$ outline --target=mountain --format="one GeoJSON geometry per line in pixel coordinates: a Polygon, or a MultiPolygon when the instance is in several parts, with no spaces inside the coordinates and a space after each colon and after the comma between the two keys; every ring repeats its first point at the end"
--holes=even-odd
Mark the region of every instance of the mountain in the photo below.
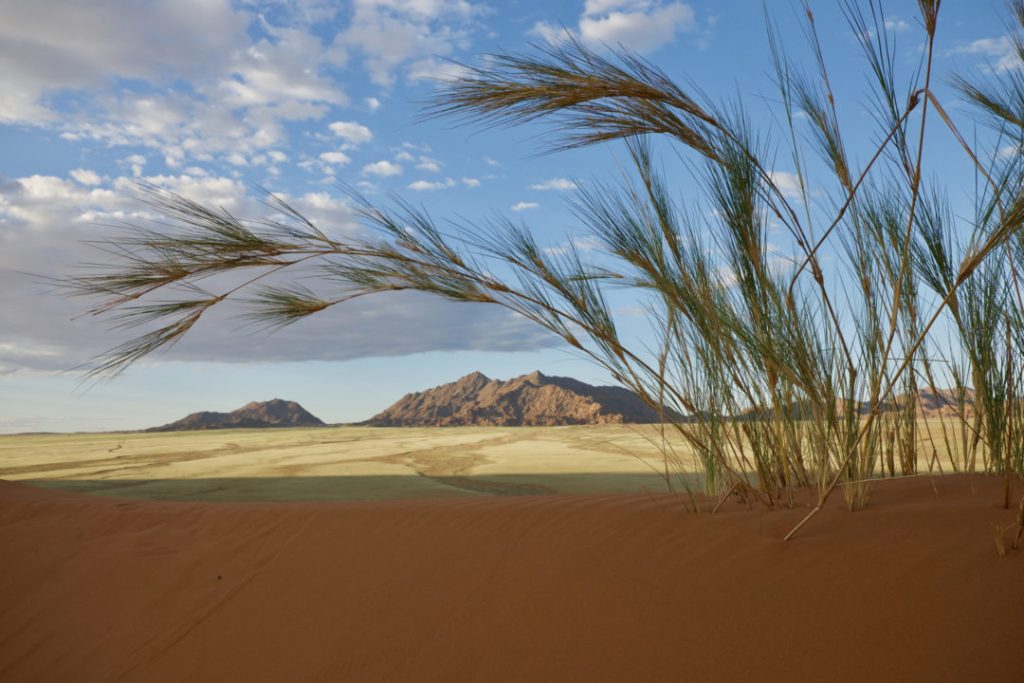
{"type": "Polygon", "coordinates": [[[175,422],[146,430],[152,432],[185,431],[236,428],[263,428],[309,426],[325,426],[322,421],[308,412],[297,402],[274,399],[266,402],[252,402],[230,413],[204,411],[191,414],[175,422]]]}
{"type": "MultiPolygon", "coordinates": [[[[918,392],[915,414],[920,418],[955,417],[959,412],[956,390],[948,389],[933,390],[922,388],[918,392]]],[[[883,403],[880,413],[889,413],[904,409],[911,398],[906,394],[901,394],[883,403]]],[[[765,419],[773,413],[769,410],[750,409],[741,413],[739,419],[747,420],[765,419]]],[[[793,414],[809,420],[813,415],[810,404],[805,401],[792,406],[793,414]]],[[[974,414],[974,390],[966,389],[964,395],[964,412],[968,417],[974,414]]],[[[870,404],[866,401],[857,401],[855,405],[859,415],[866,416],[870,411],[870,404]]],[[[844,402],[840,399],[836,406],[836,414],[843,414],[844,402]]]]}
{"type": "Polygon", "coordinates": [[[504,381],[491,379],[477,371],[454,382],[421,392],[408,394],[389,408],[364,423],[376,426],[450,426],[473,425],[514,426],[544,426],[590,424],[649,423],[658,421],[658,415],[635,394],[620,387],[590,385],[570,378],[547,376],[537,372],[504,381]]]}
{"type": "MultiPolygon", "coordinates": [[[[917,412],[918,416],[927,417],[954,416],[958,415],[958,401],[955,389],[943,389],[936,391],[921,389],[919,393],[917,412]]],[[[965,404],[963,409],[967,416],[974,415],[974,390],[966,389],[963,398],[965,404]]],[[[906,396],[898,399],[901,405],[906,405],[906,396]]]]}

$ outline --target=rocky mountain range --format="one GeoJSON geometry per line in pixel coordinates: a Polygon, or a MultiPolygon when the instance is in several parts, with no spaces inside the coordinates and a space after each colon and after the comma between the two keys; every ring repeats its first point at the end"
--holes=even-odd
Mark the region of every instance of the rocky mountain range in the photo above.
{"type": "MultiPolygon", "coordinates": [[[[592,385],[567,377],[546,376],[538,371],[505,381],[489,378],[479,372],[472,373],[454,382],[406,395],[390,407],[361,424],[375,426],[549,426],[599,424],[656,423],[659,415],[632,392],[621,387],[592,385]]],[[[325,426],[323,422],[294,401],[274,399],[266,402],[252,402],[232,412],[197,412],[171,423],[145,430],[151,432],[188,431],[239,428],[268,428],[325,426]]],[[[930,391],[921,390],[916,413],[921,417],[952,416],[956,411],[951,390],[930,391]]],[[[973,413],[973,391],[966,395],[966,413],[973,413]]],[[[742,415],[741,419],[760,419],[764,417],[752,411],[742,415]]],[[[900,396],[885,411],[893,410],[906,401],[900,396]]],[[[867,404],[860,406],[861,414],[867,414],[867,404]]]]}
{"type": "Polygon", "coordinates": [[[489,378],[477,371],[456,381],[421,392],[409,393],[389,408],[363,423],[376,426],[451,426],[474,425],[509,426],[542,426],[596,424],[644,423],[659,422],[658,414],[633,393],[623,388],[610,386],[593,386],[571,378],[549,376],[536,372],[504,381],[489,378]]]}
{"type": "Polygon", "coordinates": [[[154,432],[186,431],[237,428],[272,428],[306,426],[325,426],[322,421],[307,411],[298,402],[274,399],[266,402],[252,402],[234,411],[227,413],[206,411],[193,413],[179,420],[162,426],[151,428],[145,431],[154,432]]]}

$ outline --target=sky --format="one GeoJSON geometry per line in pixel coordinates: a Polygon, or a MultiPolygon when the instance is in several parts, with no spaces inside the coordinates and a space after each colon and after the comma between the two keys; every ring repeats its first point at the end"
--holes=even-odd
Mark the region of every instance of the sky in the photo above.
{"type": "MultiPolygon", "coordinates": [[[[801,15],[795,3],[740,0],[535,0],[479,2],[464,0],[86,0],[0,1],[0,432],[136,429],[167,422],[197,410],[231,410],[251,400],[292,399],[329,423],[364,420],[406,394],[477,371],[503,379],[535,370],[605,384],[610,378],[525,321],[490,307],[443,302],[423,295],[391,294],[360,300],[269,335],[224,316],[207,319],[170,352],[138,364],[112,382],[82,385],[82,365],[125,337],[83,313],[88,302],[64,299],[36,276],[64,276],[105,257],[86,242],[115,234],[117,225],[148,219],[136,193],[140,180],[252,219],[261,216],[260,187],[284,197],[329,232],[343,234],[358,229],[340,183],[383,203],[393,194],[423,207],[437,218],[478,222],[501,215],[523,222],[552,250],[568,243],[594,248],[569,206],[573,195],[587,182],[614,181],[626,157],[620,145],[545,155],[544,126],[489,130],[452,120],[423,119],[423,106],[463,64],[571,35],[600,51],[616,45],[636,51],[683,83],[694,83],[714,102],[738,98],[750,103],[755,125],[772,129],[772,89],[764,10],[773,14],[788,47],[802,48],[801,15]]],[[[946,93],[951,71],[995,75],[1020,67],[1010,51],[1002,2],[945,1],[935,46],[942,64],[937,92],[946,93]]],[[[853,33],[832,0],[812,3],[845,125],[869,142],[874,130],[865,108],[866,76],[853,33]]],[[[915,1],[895,0],[884,5],[900,68],[907,75],[920,63],[923,42],[915,1]]],[[[929,149],[928,162],[965,188],[974,181],[949,140],[929,149]]],[[[614,301],[625,326],[642,340],[647,322],[637,303],[622,295],[614,301]]],[[[683,164],[669,165],[684,203],[699,201],[683,164]]],[[[947,108],[970,126],[970,118],[951,97],[947,108]]],[[[783,183],[791,170],[780,158],[773,172],[783,183]]]]}

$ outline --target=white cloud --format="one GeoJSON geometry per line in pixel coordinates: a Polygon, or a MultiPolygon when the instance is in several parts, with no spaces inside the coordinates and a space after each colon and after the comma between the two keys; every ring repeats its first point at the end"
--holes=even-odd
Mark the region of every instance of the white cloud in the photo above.
{"type": "Polygon", "coordinates": [[[408,81],[415,83],[422,80],[439,81],[452,81],[467,73],[467,69],[459,64],[431,57],[415,61],[409,65],[406,76],[408,81]]]}
{"type": "Polygon", "coordinates": [[[147,162],[147,159],[142,155],[138,154],[134,154],[124,158],[120,162],[121,164],[128,165],[132,172],[133,176],[137,177],[141,176],[147,162]]]}
{"type": "Polygon", "coordinates": [[[606,13],[617,10],[630,9],[643,9],[650,5],[649,0],[586,0],[584,4],[584,13],[590,15],[594,15],[606,13]]]}
{"type": "Polygon", "coordinates": [[[456,185],[456,181],[452,178],[448,178],[444,181],[433,181],[419,180],[409,184],[408,189],[416,191],[430,191],[444,189],[452,187],[456,185]]]}
{"type": "Polygon", "coordinates": [[[372,131],[367,127],[356,122],[348,121],[335,121],[328,126],[333,133],[352,145],[358,145],[372,141],[373,137],[372,131]]]}
{"type": "Polygon", "coordinates": [[[460,180],[466,187],[473,188],[479,187],[481,183],[480,179],[468,177],[464,177],[460,180]]]}
{"type": "Polygon", "coordinates": [[[482,158],[487,165],[495,167],[500,166],[500,163],[496,160],[490,157],[486,156],[482,158]]]}
{"type": "Polygon", "coordinates": [[[571,250],[584,251],[592,251],[600,249],[604,247],[603,243],[597,238],[591,235],[584,235],[571,238],[568,242],[554,247],[549,247],[544,249],[545,253],[554,256],[567,255],[571,250]]]}
{"type": "Polygon", "coordinates": [[[329,165],[341,166],[346,165],[351,161],[350,157],[343,152],[339,151],[323,152],[319,156],[320,160],[329,165]]]}
{"type": "Polygon", "coordinates": [[[563,191],[568,191],[577,189],[577,185],[571,180],[564,178],[552,178],[552,179],[531,185],[530,189],[542,191],[548,191],[552,190],[563,191]]]}
{"type": "Polygon", "coordinates": [[[363,175],[374,175],[382,177],[387,177],[399,175],[403,172],[402,166],[387,160],[381,160],[376,162],[365,165],[362,170],[363,175]]]}
{"type": "Polygon", "coordinates": [[[604,247],[604,243],[602,243],[600,239],[592,235],[583,235],[572,239],[572,244],[578,249],[584,251],[591,251],[600,249],[604,247]]]}
{"type": "Polygon", "coordinates": [[[520,201],[511,207],[511,210],[517,212],[538,208],[539,204],[535,202],[520,201]]]}
{"type": "Polygon", "coordinates": [[[579,36],[577,31],[565,27],[561,25],[555,25],[545,21],[539,21],[534,24],[529,33],[534,35],[551,44],[557,44],[579,36]]]}
{"type": "Polygon", "coordinates": [[[905,20],[894,17],[889,17],[884,22],[884,27],[888,30],[894,32],[901,32],[910,28],[910,24],[905,20]]]}
{"type": "Polygon", "coordinates": [[[955,54],[977,55],[984,57],[996,73],[1002,73],[1021,68],[1022,64],[1012,40],[1007,36],[995,38],[986,38],[978,39],[956,47],[950,51],[955,54]]]}
{"type": "Polygon", "coordinates": [[[1024,148],[1016,144],[1008,144],[999,148],[997,152],[997,158],[1004,160],[1013,158],[1024,154],[1024,148]]]}
{"type": "Polygon", "coordinates": [[[324,48],[319,38],[301,29],[271,26],[264,21],[263,25],[269,36],[248,47],[233,63],[230,77],[221,79],[217,88],[223,99],[222,103],[234,107],[274,107],[279,117],[287,120],[316,118],[323,104],[346,105],[347,99],[332,81],[319,75],[320,65],[324,63],[324,48]]]}
{"type": "Polygon", "coordinates": [[[671,4],[646,11],[640,10],[626,12],[616,11],[601,15],[584,16],[580,21],[579,28],[582,39],[587,42],[611,45],[623,45],[642,52],[651,52],[663,45],[672,41],[679,30],[691,30],[695,25],[694,11],[689,5],[678,3],[671,4]]]}
{"type": "Polygon", "coordinates": [[[380,108],[381,104],[380,100],[375,97],[368,97],[363,100],[365,105],[369,110],[371,112],[375,112],[380,108]]]}
{"type": "Polygon", "coordinates": [[[782,171],[770,171],[769,176],[774,183],[785,198],[798,200],[802,199],[802,194],[799,176],[793,173],[782,171]]]}
{"type": "Polygon", "coordinates": [[[336,36],[332,49],[339,52],[355,52],[361,55],[363,63],[372,81],[380,85],[391,86],[396,79],[395,72],[404,67],[406,78],[412,80],[444,75],[447,63],[440,59],[451,55],[457,47],[466,47],[474,18],[485,11],[482,7],[464,0],[355,0],[355,9],[351,26],[336,36]]]}
{"type": "Polygon", "coordinates": [[[696,14],[688,3],[656,0],[587,0],[576,29],[567,29],[543,21],[535,23],[532,32],[549,42],[558,43],[573,35],[586,43],[597,46],[622,46],[639,53],[649,53],[670,42],[681,32],[694,32],[697,28],[696,14]]]}
{"type": "Polygon", "coordinates": [[[422,156],[416,166],[417,169],[430,172],[440,172],[441,168],[441,165],[439,161],[432,159],[428,157],[422,156]]]}
{"type": "Polygon", "coordinates": [[[101,177],[94,171],[80,168],[70,171],[71,177],[81,184],[90,186],[99,185],[102,181],[101,177]]]}

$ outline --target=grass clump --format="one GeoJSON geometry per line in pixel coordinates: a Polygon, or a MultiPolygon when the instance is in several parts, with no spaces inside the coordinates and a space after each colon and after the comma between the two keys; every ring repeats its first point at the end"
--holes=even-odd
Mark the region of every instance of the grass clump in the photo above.
{"type": "MultiPolygon", "coordinates": [[[[959,93],[987,124],[989,146],[967,143],[934,89],[940,0],[918,0],[924,49],[919,69],[902,75],[878,4],[843,3],[844,13],[866,59],[878,145],[851,155],[812,12],[805,10],[809,60],[793,58],[769,20],[778,127],[755,127],[743,102],[718,103],[673,81],[663,70],[624,50],[595,50],[572,40],[519,54],[496,54],[443,87],[427,112],[497,126],[539,121],[552,125],[554,150],[622,141],[631,169],[620,184],[596,183],[581,191],[572,206],[603,249],[596,258],[572,246],[557,252],[544,249],[528,229],[505,219],[443,230],[430,216],[399,199],[385,207],[352,196],[366,231],[359,237],[332,237],[278,198],[268,198],[270,219],[247,221],[152,187],[144,189],[148,202],[173,224],[158,231],[141,228],[106,244],[118,261],[101,272],[62,280],[67,292],[100,297],[93,310],[126,326],[157,325],[99,359],[93,374],[110,375],[182,337],[206,311],[246,291],[253,318],[273,326],[286,325],[360,296],[412,289],[459,301],[502,306],[536,323],[600,366],[668,418],[671,439],[688,445],[700,466],[706,494],[737,495],[770,506],[787,503],[797,488],[818,491],[816,512],[839,487],[853,509],[867,504],[871,479],[940,468],[939,450],[949,451],[957,471],[986,471],[1008,478],[1024,471],[1020,358],[1024,343],[1024,306],[1019,272],[1024,262],[1024,173],[1018,151],[1024,140],[1024,80],[1018,71],[990,81],[956,80],[959,93]],[[980,185],[973,218],[954,217],[944,186],[924,172],[927,132],[955,139],[980,185]],[[620,286],[634,290],[648,306],[658,342],[653,348],[629,343],[620,332],[606,295],[620,286]],[[680,149],[703,193],[702,212],[682,208],[657,160],[661,144],[680,149]],[[268,275],[311,270],[317,286],[265,283],[268,275]],[[770,162],[780,148],[790,155],[795,181],[784,185],[770,162]],[[248,273],[217,293],[199,287],[206,278],[236,271],[248,273]],[[781,255],[768,239],[769,230],[782,230],[793,247],[781,255]],[[921,404],[936,404],[940,418],[920,425],[921,404]],[[154,292],[187,291],[171,303],[149,303],[154,292]]],[[[1012,2],[1014,20],[1024,30],[1024,0],[1012,2]]],[[[1014,46],[1024,58],[1024,41],[1017,35],[1014,46]]]]}

